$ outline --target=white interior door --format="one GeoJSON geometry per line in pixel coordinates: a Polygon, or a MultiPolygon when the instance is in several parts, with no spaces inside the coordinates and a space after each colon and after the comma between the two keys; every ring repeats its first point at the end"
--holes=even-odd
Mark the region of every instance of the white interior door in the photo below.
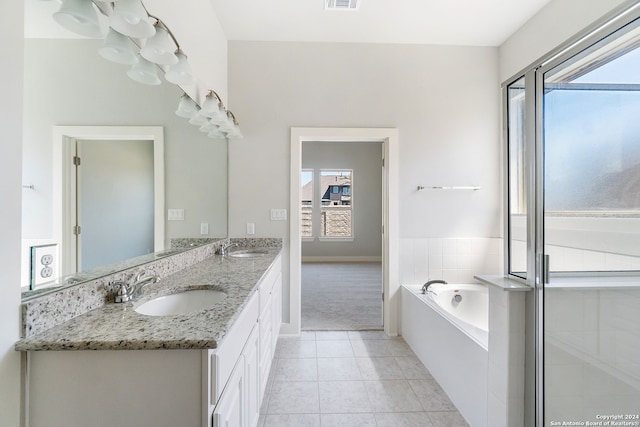
{"type": "Polygon", "coordinates": [[[79,230],[77,237],[78,271],[91,269],[149,253],[154,252],[154,163],[153,142],[146,140],[131,141],[121,140],[77,140],[77,154],[80,159],[80,164],[77,168],[77,204],[76,208],[79,230]]]}

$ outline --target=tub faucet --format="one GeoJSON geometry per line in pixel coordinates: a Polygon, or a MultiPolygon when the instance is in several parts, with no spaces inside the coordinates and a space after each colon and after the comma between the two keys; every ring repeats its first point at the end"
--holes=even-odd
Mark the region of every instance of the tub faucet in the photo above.
{"type": "Polygon", "coordinates": [[[429,292],[429,287],[433,284],[439,283],[442,284],[446,284],[448,283],[444,280],[438,279],[434,280],[430,280],[425,283],[422,287],[422,294],[427,294],[425,293],[429,292]]]}
{"type": "Polygon", "coordinates": [[[128,284],[122,281],[116,282],[114,283],[118,288],[115,298],[115,303],[122,303],[135,300],[141,295],[144,288],[150,284],[156,283],[160,280],[160,276],[154,275],[145,277],[145,272],[140,272],[128,284]]]}
{"type": "Polygon", "coordinates": [[[228,243],[230,244],[222,245],[219,250],[219,254],[223,256],[227,255],[230,248],[239,246],[238,243],[228,243]]]}

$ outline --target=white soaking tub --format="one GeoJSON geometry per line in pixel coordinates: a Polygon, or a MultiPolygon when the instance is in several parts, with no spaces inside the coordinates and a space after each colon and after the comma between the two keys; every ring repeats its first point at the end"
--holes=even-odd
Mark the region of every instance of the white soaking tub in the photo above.
{"type": "Polygon", "coordinates": [[[401,334],[469,423],[475,427],[487,427],[487,382],[488,360],[488,288],[483,284],[434,284],[429,288],[430,292],[422,294],[420,285],[403,285],[401,296],[401,334]]]}

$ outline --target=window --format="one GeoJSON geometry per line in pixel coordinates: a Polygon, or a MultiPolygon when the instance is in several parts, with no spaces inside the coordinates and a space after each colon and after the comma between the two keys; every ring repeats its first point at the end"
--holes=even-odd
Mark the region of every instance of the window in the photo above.
{"type": "Polygon", "coordinates": [[[352,212],[352,170],[326,170],[302,169],[301,174],[301,218],[300,222],[302,238],[311,239],[316,236],[321,238],[338,239],[342,238],[351,239],[353,235],[352,212]],[[319,194],[319,204],[313,198],[319,194]],[[314,223],[319,224],[318,229],[314,231],[314,223]]]}
{"type": "Polygon", "coordinates": [[[352,170],[322,170],[320,173],[320,192],[321,196],[320,221],[320,237],[341,238],[352,238],[352,170]]]}

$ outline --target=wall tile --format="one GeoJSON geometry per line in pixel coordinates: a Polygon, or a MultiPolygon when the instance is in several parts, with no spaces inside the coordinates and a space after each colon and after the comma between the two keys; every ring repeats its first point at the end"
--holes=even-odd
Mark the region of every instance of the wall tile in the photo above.
{"type": "Polygon", "coordinates": [[[456,254],[459,255],[471,255],[472,251],[472,246],[471,239],[456,239],[456,254]]]}
{"type": "Polygon", "coordinates": [[[451,239],[443,239],[443,255],[456,255],[457,247],[457,239],[449,238],[451,239]]]}
{"type": "Polygon", "coordinates": [[[429,255],[440,255],[440,257],[443,253],[443,244],[442,239],[436,238],[432,238],[434,239],[428,239],[429,241],[429,255]]]}

